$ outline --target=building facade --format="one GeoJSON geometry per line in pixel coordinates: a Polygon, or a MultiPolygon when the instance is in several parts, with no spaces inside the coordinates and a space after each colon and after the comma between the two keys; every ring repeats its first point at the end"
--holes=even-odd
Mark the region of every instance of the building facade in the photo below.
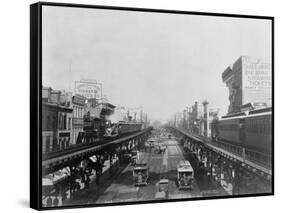
{"type": "Polygon", "coordinates": [[[57,138],[57,133],[58,115],[56,106],[52,105],[52,104],[43,102],[42,105],[42,152],[43,154],[51,152],[55,149],[57,138]]]}
{"type": "Polygon", "coordinates": [[[70,143],[71,139],[72,119],[72,109],[67,107],[61,106],[57,104],[44,102],[42,104],[42,145],[43,149],[42,150],[43,154],[58,150],[61,150],[67,148],[71,145],[70,143]]]}
{"type": "Polygon", "coordinates": [[[73,119],[72,120],[72,137],[71,144],[78,144],[83,143],[83,138],[78,136],[83,132],[84,123],[85,107],[86,98],[80,95],[74,95],[72,99],[72,106],[73,110],[72,115],[73,119]]]}
{"type": "Polygon", "coordinates": [[[184,131],[187,131],[194,134],[201,135],[206,137],[210,137],[211,135],[211,130],[212,122],[215,117],[218,117],[219,109],[209,109],[207,101],[203,101],[202,104],[198,104],[197,100],[193,105],[183,110],[183,112],[179,113],[175,113],[173,117],[169,122],[169,125],[171,125],[184,131]]]}
{"type": "Polygon", "coordinates": [[[43,154],[51,152],[68,148],[71,144],[72,120],[72,109],[66,101],[62,102],[61,95],[61,91],[53,90],[49,87],[43,87],[42,90],[42,146],[42,150],[43,154]]]}
{"type": "Polygon", "coordinates": [[[71,147],[71,141],[72,123],[72,111],[74,111],[70,108],[59,106],[58,111],[58,148],[61,150],[68,148],[70,145],[71,147]]]}
{"type": "Polygon", "coordinates": [[[241,106],[249,103],[258,104],[262,103],[267,105],[271,105],[271,68],[271,64],[263,61],[259,59],[255,59],[248,56],[240,56],[231,68],[230,65],[222,74],[222,80],[227,86],[229,90],[229,100],[230,104],[228,109],[228,113],[234,113],[240,111],[241,106]]]}

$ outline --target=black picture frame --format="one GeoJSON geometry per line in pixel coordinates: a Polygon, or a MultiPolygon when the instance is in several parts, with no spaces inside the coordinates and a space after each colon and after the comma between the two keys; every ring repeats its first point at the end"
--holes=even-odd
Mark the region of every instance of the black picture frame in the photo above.
{"type": "Polygon", "coordinates": [[[40,2],[30,5],[30,207],[37,210],[62,209],[74,208],[93,207],[105,206],[128,205],[137,204],[156,203],[171,202],[184,201],[214,199],[263,196],[274,195],[274,17],[268,16],[232,14],[201,12],[188,11],[166,10],[158,9],[136,8],[111,6],[93,5],[75,4],[47,2],[40,2]],[[54,207],[43,207],[41,199],[42,193],[42,143],[42,90],[41,92],[42,84],[42,7],[45,6],[87,8],[112,10],[141,12],[175,14],[180,14],[222,17],[257,19],[267,20],[271,21],[271,47],[272,81],[272,158],[272,192],[270,193],[247,194],[243,195],[221,196],[212,197],[188,198],[168,200],[137,201],[131,202],[124,202],[100,204],[77,205],[54,207]]]}

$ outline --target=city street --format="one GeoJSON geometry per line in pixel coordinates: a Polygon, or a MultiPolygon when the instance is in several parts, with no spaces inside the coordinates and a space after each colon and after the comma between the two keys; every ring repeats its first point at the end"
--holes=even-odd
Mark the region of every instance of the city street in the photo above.
{"type": "Polygon", "coordinates": [[[153,148],[150,152],[140,152],[139,159],[145,159],[149,167],[149,174],[148,185],[146,186],[135,187],[134,184],[132,174],[133,173],[132,169],[133,167],[129,165],[118,177],[114,179],[112,183],[102,195],[98,199],[96,203],[137,201],[154,200],[157,189],[157,184],[161,178],[168,178],[169,182],[169,199],[178,198],[185,198],[196,197],[200,196],[200,191],[195,181],[192,190],[179,190],[176,184],[177,176],[177,166],[180,160],[184,160],[183,154],[176,140],[169,140],[165,142],[167,145],[167,149],[165,153],[161,154],[155,153],[153,148]]]}
{"type": "MultiPolygon", "coordinates": [[[[72,205],[95,204],[124,202],[147,201],[157,199],[156,195],[159,190],[159,183],[160,179],[168,179],[168,190],[167,197],[162,197],[162,199],[171,199],[188,198],[201,197],[205,195],[211,196],[226,195],[222,188],[214,184],[203,176],[195,174],[194,180],[192,184],[192,189],[179,189],[177,181],[177,168],[180,162],[184,160],[189,160],[189,153],[184,152],[183,148],[175,138],[160,137],[160,143],[155,141],[153,146],[146,147],[138,152],[137,161],[140,162],[146,162],[149,169],[148,181],[147,185],[141,186],[135,186],[133,175],[134,166],[130,163],[124,165],[115,160],[110,172],[109,166],[104,167],[99,186],[96,183],[94,174],[91,178],[91,182],[88,187],[75,192],[72,198],[68,197],[65,201],[60,200],[59,205],[68,205],[71,203],[72,205]],[[159,154],[159,150],[155,144],[160,144],[166,147],[165,152],[159,154]]],[[[196,173],[195,165],[192,165],[195,173],[196,173]]]]}

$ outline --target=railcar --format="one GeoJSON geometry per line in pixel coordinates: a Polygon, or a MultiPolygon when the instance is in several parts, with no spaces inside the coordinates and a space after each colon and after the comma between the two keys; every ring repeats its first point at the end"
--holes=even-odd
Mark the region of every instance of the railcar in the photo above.
{"type": "Polygon", "coordinates": [[[250,149],[256,149],[256,151],[262,152],[266,153],[271,154],[272,132],[272,114],[270,110],[269,112],[255,113],[249,113],[248,117],[245,120],[245,145],[250,149]]]}
{"type": "Polygon", "coordinates": [[[245,123],[245,115],[240,115],[234,118],[232,117],[223,119],[218,122],[218,139],[223,140],[241,145],[242,141],[240,131],[241,133],[243,126],[244,121],[245,123]]]}
{"type": "Polygon", "coordinates": [[[249,114],[249,115],[245,122],[245,153],[246,159],[256,162],[267,167],[271,167],[272,142],[272,115],[271,110],[267,112],[253,113],[249,114]]]}
{"type": "Polygon", "coordinates": [[[226,116],[223,116],[221,120],[215,121],[212,123],[211,128],[213,140],[223,145],[226,149],[239,155],[245,159],[251,160],[267,166],[270,165],[271,160],[272,144],[272,111],[271,107],[267,108],[249,111],[248,113],[244,112],[226,116]]]}
{"type": "Polygon", "coordinates": [[[86,143],[92,142],[96,140],[96,138],[102,139],[110,139],[120,137],[120,136],[128,134],[139,131],[143,129],[143,125],[142,123],[130,122],[119,122],[115,124],[110,124],[112,123],[108,120],[100,118],[92,117],[88,114],[87,113],[84,117],[84,134],[86,139],[86,143]]]}
{"type": "Polygon", "coordinates": [[[106,127],[106,120],[99,118],[92,117],[88,116],[85,116],[84,119],[84,125],[83,130],[89,134],[91,133],[94,137],[102,137],[100,136],[104,135],[106,127]]]}
{"type": "Polygon", "coordinates": [[[141,123],[131,123],[119,122],[115,124],[110,128],[108,128],[105,135],[103,136],[106,138],[113,138],[128,134],[133,133],[139,131],[141,131],[143,128],[143,124],[141,123]]]}
{"type": "Polygon", "coordinates": [[[144,126],[140,123],[119,123],[118,126],[119,126],[118,130],[118,134],[122,135],[123,134],[131,133],[142,130],[142,126],[144,126]]]}

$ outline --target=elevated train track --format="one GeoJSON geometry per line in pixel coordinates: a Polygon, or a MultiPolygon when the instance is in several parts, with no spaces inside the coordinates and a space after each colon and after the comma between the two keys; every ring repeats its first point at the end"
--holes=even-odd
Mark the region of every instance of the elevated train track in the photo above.
{"type": "Polygon", "coordinates": [[[211,139],[189,133],[186,132],[176,128],[170,126],[165,128],[169,129],[184,138],[187,138],[191,140],[196,143],[198,143],[202,146],[207,150],[215,153],[220,156],[229,161],[234,165],[242,169],[244,169],[253,174],[261,178],[270,183],[272,179],[272,172],[271,168],[266,167],[262,165],[260,165],[255,162],[245,159],[240,156],[237,155],[217,146],[211,139]]]}
{"type": "Polygon", "coordinates": [[[148,134],[152,129],[152,127],[149,127],[145,129],[144,130],[127,135],[120,137],[112,139],[101,140],[96,142],[97,143],[85,144],[80,146],[74,147],[56,152],[46,154],[42,156],[42,166],[43,170],[48,172],[57,170],[62,168],[69,164],[73,161],[81,160],[81,159],[89,157],[94,154],[100,152],[105,152],[110,149],[114,149],[115,148],[131,141],[138,138],[138,139],[148,134]]]}

